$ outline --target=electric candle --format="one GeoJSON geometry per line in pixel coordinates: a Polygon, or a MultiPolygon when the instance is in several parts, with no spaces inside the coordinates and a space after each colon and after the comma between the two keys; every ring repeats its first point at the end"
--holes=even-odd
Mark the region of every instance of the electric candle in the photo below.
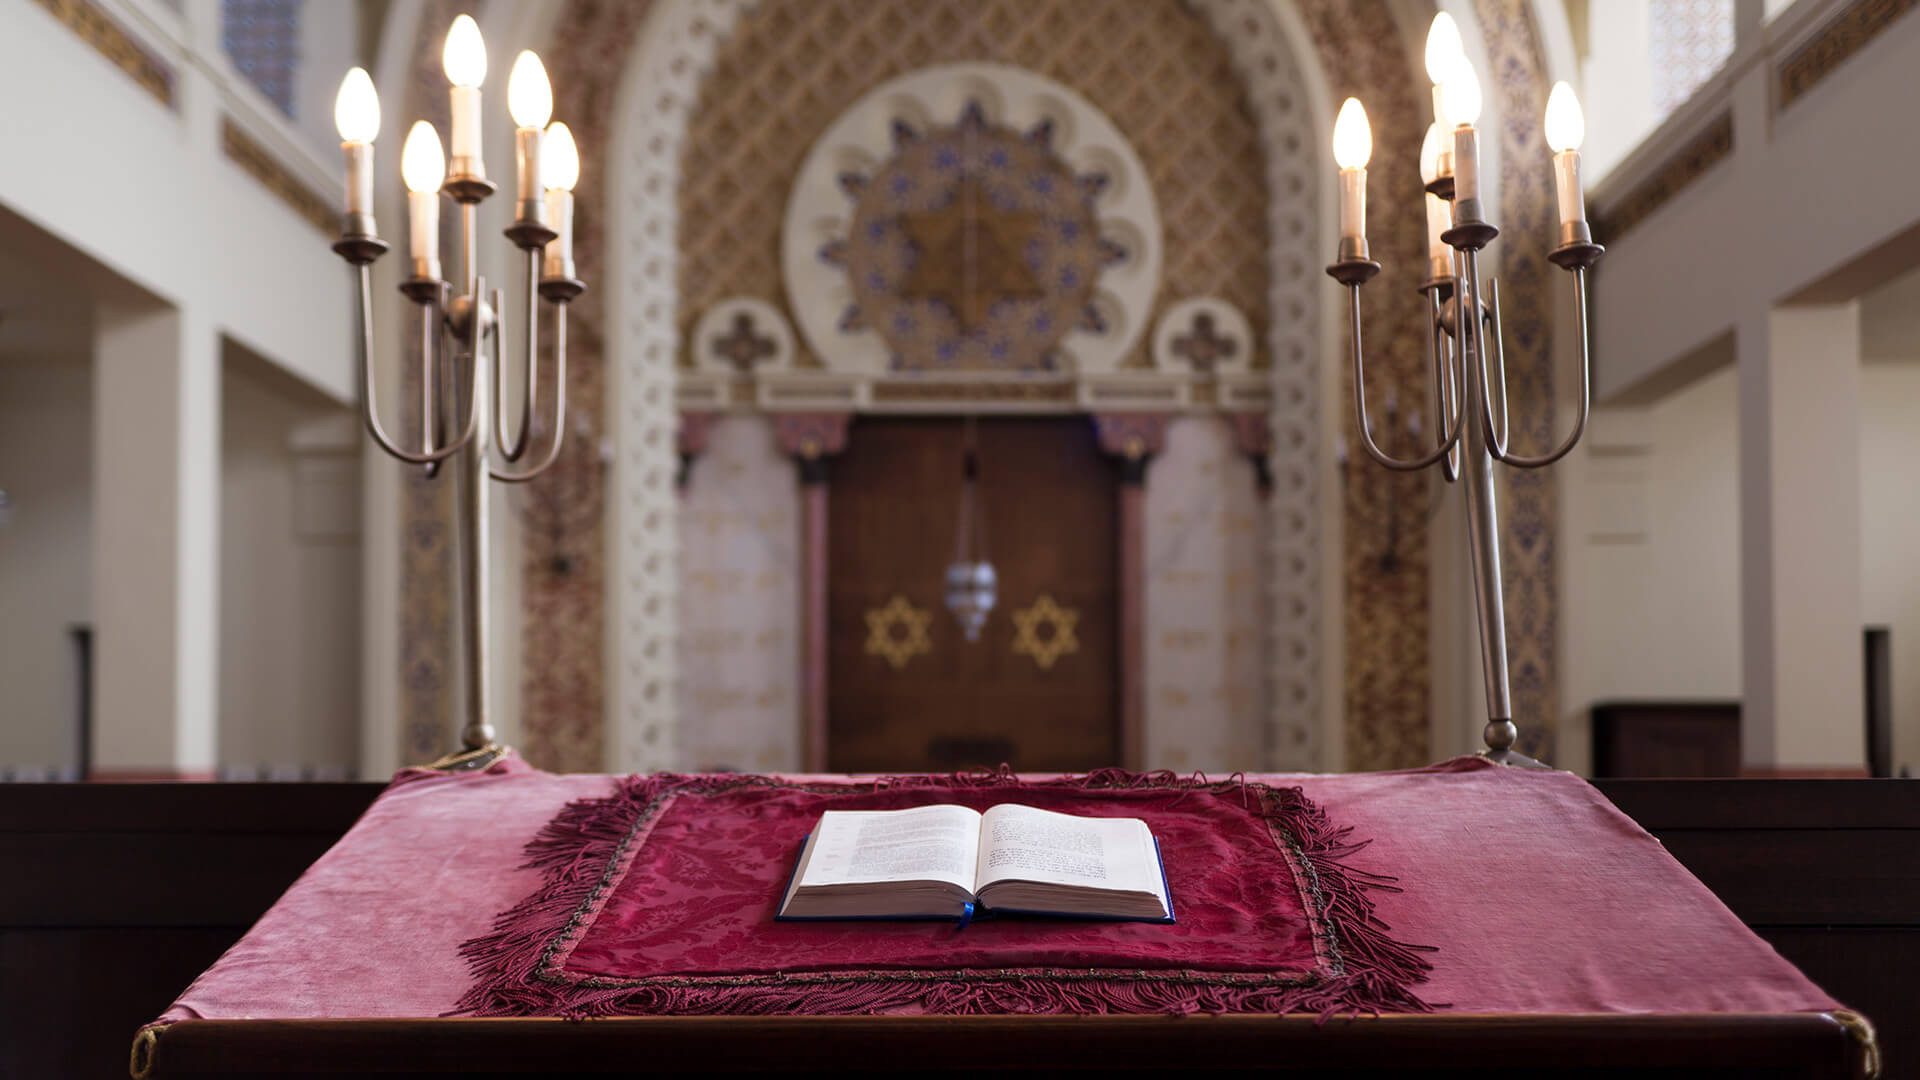
{"type": "Polygon", "coordinates": [[[578,180],[580,166],[577,147],[566,124],[557,122],[549,126],[543,149],[544,154],[543,171],[547,179],[546,206],[549,225],[558,235],[546,245],[543,278],[568,279],[574,278],[572,213],[573,209],[573,188],[578,180]]]}
{"type": "Polygon", "coordinates": [[[1545,111],[1546,141],[1555,152],[1553,160],[1563,243],[1584,238],[1586,219],[1583,193],[1581,188],[1579,148],[1584,136],[1584,117],[1576,96],[1567,82],[1557,82],[1551,91],[1545,111]]]}
{"type": "Polygon", "coordinates": [[[1366,259],[1365,220],[1366,166],[1371,154],[1371,133],[1364,109],[1358,99],[1349,97],[1343,104],[1336,119],[1333,136],[1333,153],[1341,171],[1339,200],[1341,229],[1341,258],[1366,259]]]}
{"type": "Polygon", "coordinates": [[[477,25],[470,16],[461,13],[452,23],[443,47],[443,68],[451,84],[451,143],[452,173],[455,177],[484,179],[485,173],[482,157],[481,87],[488,69],[484,43],[477,25]]]}
{"type": "Polygon", "coordinates": [[[345,233],[354,236],[376,236],[373,215],[372,179],[372,142],[377,136],[380,125],[380,110],[376,91],[366,70],[355,66],[344,78],[337,95],[335,105],[336,127],[341,138],[346,167],[345,205],[346,221],[345,233]]]}
{"type": "MultiPolygon", "coordinates": [[[[1441,237],[1451,224],[1451,212],[1447,201],[1428,191],[1425,196],[1425,204],[1429,246],[1430,278],[1438,279],[1452,276],[1452,250],[1441,237]]],[[[1450,170],[1450,161],[1443,162],[1442,158],[1450,158],[1440,150],[1445,140],[1440,122],[1429,125],[1421,150],[1420,169],[1423,182],[1430,185],[1442,174],[1444,163],[1450,170]]]]}
{"type": "Polygon", "coordinates": [[[541,62],[532,51],[523,51],[518,56],[510,74],[508,91],[509,109],[516,125],[516,155],[518,191],[517,220],[524,222],[543,221],[542,136],[551,117],[553,100],[549,80],[541,62]]]}
{"type": "Polygon", "coordinates": [[[1431,24],[1425,46],[1424,63],[1432,85],[1434,116],[1435,121],[1445,121],[1445,112],[1442,99],[1442,89],[1457,64],[1464,64],[1464,45],[1456,23],[1450,14],[1442,10],[1436,14],[1431,24]]]}
{"type": "Polygon", "coordinates": [[[439,192],[445,177],[445,160],[437,132],[430,123],[418,120],[411,130],[402,150],[402,175],[408,189],[411,231],[411,250],[415,278],[440,279],[439,240],[439,192]]]}
{"type": "Polygon", "coordinates": [[[1448,122],[1453,128],[1454,216],[1459,223],[1482,221],[1479,210],[1477,133],[1473,126],[1481,113],[1482,97],[1478,79],[1471,65],[1463,61],[1457,65],[1444,85],[1442,96],[1448,122]]]}

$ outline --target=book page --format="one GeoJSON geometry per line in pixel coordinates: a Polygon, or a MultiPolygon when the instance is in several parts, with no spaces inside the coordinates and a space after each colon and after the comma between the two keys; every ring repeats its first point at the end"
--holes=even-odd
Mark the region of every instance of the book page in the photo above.
{"type": "Polygon", "coordinates": [[[800,886],[931,880],[949,882],[971,893],[979,839],[980,815],[968,807],[941,805],[894,811],[828,811],[822,814],[800,886]]]}
{"type": "Polygon", "coordinates": [[[1001,804],[984,813],[976,880],[979,890],[998,880],[1014,879],[1111,890],[1161,891],[1157,861],[1151,854],[1152,840],[1143,822],[1137,819],[1089,818],[1051,812],[1014,804],[1001,804]]]}

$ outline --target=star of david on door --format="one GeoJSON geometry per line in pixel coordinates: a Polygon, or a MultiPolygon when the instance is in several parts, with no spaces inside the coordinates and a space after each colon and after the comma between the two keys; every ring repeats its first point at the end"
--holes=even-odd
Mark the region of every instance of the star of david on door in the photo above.
{"type": "Polygon", "coordinates": [[[903,670],[914,656],[930,653],[932,648],[929,632],[932,615],[930,610],[915,608],[902,594],[894,594],[885,606],[865,611],[864,618],[869,632],[863,649],[867,655],[881,657],[896,671],[903,670]]]}
{"type": "Polygon", "coordinates": [[[1011,616],[1016,628],[1012,650],[1014,654],[1030,656],[1042,671],[1051,670],[1061,656],[1077,652],[1079,648],[1076,631],[1079,615],[1077,610],[1061,607],[1049,594],[1041,593],[1029,607],[1013,612],[1011,616]]]}

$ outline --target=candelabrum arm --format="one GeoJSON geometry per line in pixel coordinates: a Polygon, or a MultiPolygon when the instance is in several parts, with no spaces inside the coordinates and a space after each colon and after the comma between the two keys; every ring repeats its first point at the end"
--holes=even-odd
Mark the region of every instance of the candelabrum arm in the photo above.
{"type": "MultiPolygon", "coordinates": [[[[489,470],[494,480],[510,483],[520,483],[532,480],[548,470],[557,459],[563,443],[567,404],[566,335],[567,305],[557,302],[554,317],[555,392],[550,440],[538,463],[524,470],[510,471],[489,470]]],[[[530,355],[528,386],[532,387],[534,370],[530,355]]],[[[530,417],[522,422],[528,426],[522,432],[523,443],[531,424],[530,417]]]]}
{"type": "MultiPolygon", "coordinates": [[[[413,464],[432,466],[461,451],[473,439],[478,427],[478,412],[470,398],[467,420],[462,433],[451,443],[438,449],[432,448],[432,397],[435,391],[430,380],[423,380],[423,452],[415,453],[404,449],[385,430],[381,420],[375,379],[372,372],[372,326],[371,265],[362,263],[357,268],[358,290],[360,385],[364,424],[369,433],[384,452],[400,460],[413,464]]],[[[437,322],[436,305],[423,305],[430,328],[437,322]]],[[[436,334],[428,333],[424,342],[430,359],[436,334]]]]}
{"type": "MultiPolygon", "coordinates": [[[[1457,357],[1449,351],[1450,340],[1442,320],[1442,301],[1437,287],[1428,289],[1429,315],[1428,350],[1434,371],[1435,416],[1460,415],[1464,406],[1459,399],[1464,389],[1456,371],[1457,357]]],[[[1452,483],[1459,479],[1461,464],[1461,448],[1456,441],[1455,445],[1448,447],[1440,462],[1445,482],[1452,483]]],[[[1436,431],[1436,438],[1441,438],[1444,432],[1436,431]]]]}
{"type": "MultiPolygon", "coordinates": [[[[1567,438],[1549,453],[1533,456],[1513,452],[1507,444],[1508,414],[1503,339],[1497,281],[1493,283],[1491,327],[1495,364],[1481,364],[1483,391],[1481,399],[1481,420],[1487,435],[1489,453],[1494,459],[1510,466],[1531,469],[1545,467],[1565,457],[1581,439],[1589,417],[1591,393],[1591,373],[1587,326],[1586,267],[1572,267],[1575,278],[1575,311],[1580,360],[1580,390],[1575,424],[1567,438]],[[1495,433],[1492,401],[1493,389],[1486,384],[1488,366],[1497,368],[1501,429],[1495,433]]],[[[1477,300],[1477,273],[1470,271],[1467,276],[1473,283],[1477,300]]],[[[1474,256],[1468,252],[1469,267],[1474,256]]]]}
{"type": "Polygon", "coordinates": [[[515,435],[509,443],[507,434],[509,427],[506,414],[506,381],[504,348],[495,349],[495,441],[505,461],[514,464],[524,456],[530,440],[533,414],[537,405],[537,372],[538,316],[540,300],[538,291],[540,248],[530,248],[526,250],[527,268],[527,309],[523,371],[525,391],[521,401],[520,416],[515,435]]]}
{"type": "MultiPolygon", "coordinates": [[[[1464,402],[1458,398],[1454,401],[1450,419],[1444,411],[1440,417],[1442,430],[1438,447],[1431,454],[1411,460],[1397,458],[1381,450],[1373,440],[1366,406],[1359,290],[1359,284],[1350,284],[1350,329],[1351,359],[1357,427],[1363,447],[1374,460],[1387,468],[1399,471],[1415,471],[1427,468],[1447,458],[1457,446],[1465,426],[1464,402]]],[[[1436,379],[1440,380],[1440,368],[1444,361],[1436,360],[1436,379]]],[[[1445,391],[1437,385],[1436,394],[1444,396],[1445,391]]]]}

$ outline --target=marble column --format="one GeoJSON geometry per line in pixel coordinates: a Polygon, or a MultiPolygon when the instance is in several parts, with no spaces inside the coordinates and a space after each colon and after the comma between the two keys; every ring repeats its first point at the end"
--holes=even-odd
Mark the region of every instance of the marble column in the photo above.
{"type": "Polygon", "coordinates": [[[841,413],[778,414],[775,419],[776,436],[783,451],[795,459],[802,488],[800,529],[802,553],[801,614],[801,750],[804,770],[814,772],[826,769],[828,740],[828,509],[829,458],[845,449],[850,414],[841,413]]]}
{"type": "Polygon", "coordinates": [[[1157,413],[1109,413],[1094,416],[1101,449],[1119,460],[1121,486],[1119,496],[1120,638],[1121,766],[1140,769],[1144,762],[1146,742],[1145,682],[1147,633],[1145,539],[1145,489],[1147,466],[1164,447],[1169,416],[1157,413]]]}

